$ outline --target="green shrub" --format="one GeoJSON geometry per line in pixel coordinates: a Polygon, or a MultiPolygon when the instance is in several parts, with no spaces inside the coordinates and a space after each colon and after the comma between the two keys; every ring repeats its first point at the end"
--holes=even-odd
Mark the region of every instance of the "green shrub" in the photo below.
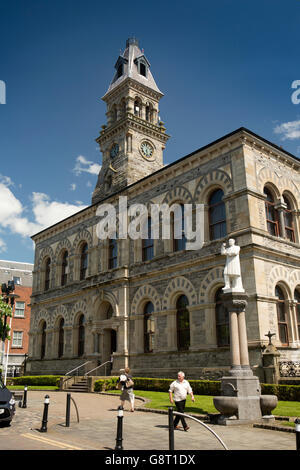
{"type": "MultiPolygon", "coordinates": [[[[290,385],[268,384],[261,384],[261,390],[263,395],[276,395],[280,401],[300,401],[300,385],[290,385]]],[[[133,377],[135,390],[166,392],[168,392],[170,383],[175,379],[155,378],[133,377]]],[[[221,381],[197,380],[188,380],[193,390],[194,394],[199,395],[217,396],[221,395],[221,381]]],[[[100,379],[95,382],[94,387],[94,392],[114,390],[116,387],[117,377],[111,377],[107,379],[100,379]]]]}
{"type": "MultiPolygon", "coordinates": [[[[134,387],[136,390],[168,392],[170,384],[175,379],[154,378],[134,377],[134,387]]],[[[221,391],[221,382],[216,381],[194,380],[189,381],[194,393],[200,395],[220,395],[221,391]]],[[[116,388],[117,377],[113,377],[109,379],[100,379],[95,381],[94,388],[94,392],[111,390],[116,388]]]]}
{"type": "Polygon", "coordinates": [[[60,376],[49,375],[45,375],[43,376],[29,376],[15,377],[10,379],[10,384],[13,385],[17,385],[46,386],[59,386],[60,376]]]}
{"type": "Polygon", "coordinates": [[[291,385],[269,384],[261,384],[261,388],[263,396],[264,395],[276,395],[280,401],[300,401],[300,385],[291,385]]]}
{"type": "Polygon", "coordinates": [[[116,386],[118,377],[111,377],[107,379],[100,379],[94,382],[94,391],[97,392],[103,391],[112,390],[116,389],[116,386]]]}

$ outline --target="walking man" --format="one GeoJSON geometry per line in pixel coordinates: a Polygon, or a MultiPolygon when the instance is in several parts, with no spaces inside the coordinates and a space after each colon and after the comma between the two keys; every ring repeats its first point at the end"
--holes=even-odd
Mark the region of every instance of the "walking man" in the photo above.
{"type": "MultiPolygon", "coordinates": [[[[173,381],[170,386],[169,391],[169,396],[171,404],[175,403],[177,411],[181,413],[184,413],[186,401],[187,394],[190,394],[193,402],[195,401],[192,389],[189,383],[185,378],[184,372],[180,371],[178,374],[177,380],[173,381]],[[174,394],[174,400],[173,397],[173,392],[174,394]]],[[[178,423],[180,419],[181,421],[185,432],[189,429],[183,416],[176,415],[174,422],[174,429],[179,429],[178,423]]]]}

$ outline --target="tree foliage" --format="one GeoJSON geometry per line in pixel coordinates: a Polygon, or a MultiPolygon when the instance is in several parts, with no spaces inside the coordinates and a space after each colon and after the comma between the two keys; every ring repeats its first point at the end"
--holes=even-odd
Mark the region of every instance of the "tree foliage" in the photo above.
{"type": "MultiPolygon", "coordinates": [[[[2,296],[0,296],[0,338],[2,341],[4,332],[5,315],[7,318],[12,316],[12,309],[10,305],[4,301],[2,296]]],[[[5,339],[10,339],[9,334],[10,328],[8,322],[6,322],[5,331],[5,339]]]]}

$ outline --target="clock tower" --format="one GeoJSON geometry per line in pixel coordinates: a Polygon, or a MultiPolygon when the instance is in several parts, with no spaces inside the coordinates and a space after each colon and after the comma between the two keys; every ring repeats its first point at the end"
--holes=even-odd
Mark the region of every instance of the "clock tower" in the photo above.
{"type": "Polygon", "coordinates": [[[115,65],[115,75],[103,99],[107,106],[107,124],[102,126],[99,136],[96,140],[103,155],[101,168],[91,202],[95,203],[158,170],[163,167],[163,151],[169,137],[163,123],[159,118],[159,102],[163,95],[156,84],[150,70],[150,63],[140,49],[137,38],[131,38],[126,41],[126,50],[119,57],[115,65]]]}

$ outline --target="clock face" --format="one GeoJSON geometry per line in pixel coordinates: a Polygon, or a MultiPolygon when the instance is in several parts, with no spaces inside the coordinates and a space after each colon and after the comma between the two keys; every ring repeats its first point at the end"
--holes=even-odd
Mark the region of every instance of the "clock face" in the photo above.
{"type": "Polygon", "coordinates": [[[117,156],[119,152],[119,146],[118,144],[114,144],[111,149],[110,151],[110,155],[112,159],[113,158],[117,156]]]}
{"type": "Polygon", "coordinates": [[[154,152],[154,148],[150,142],[149,142],[143,141],[145,142],[142,142],[140,147],[142,155],[146,158],[148,159],[152,157],[153,157],[154,152]]]}

